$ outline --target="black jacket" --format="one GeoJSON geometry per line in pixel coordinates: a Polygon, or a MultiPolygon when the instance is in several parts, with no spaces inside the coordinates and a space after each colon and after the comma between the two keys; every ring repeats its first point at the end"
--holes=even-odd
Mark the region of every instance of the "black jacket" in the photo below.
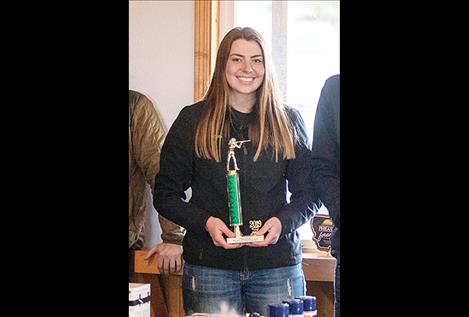
{"type": "Polygon", "coordinates": [[[327,208],[334,223],[334,233],[331,240],[332,251],[333,255],[338,256],[340,249],[340,75],[334,75],[327,79],[322,89],[315,116],[314,130],[312,147],[313,159],[313,175],[315,188],[319,195],[320,200],[327,208]]]}
{"type": "MultiPolygon", "coordinates": [[[[164,216],[187,229],[183,242],[183,256],[185,261],[192,264],[233,270],[273,268],[297,264],[301,261],[301,244],[296,229],[309,220],[317,210],[317,206],[314,202],[311,173],[312,167],[310,150],[307,146],[307,136],[303,120],[297,110],[287,107],[287,115],[294,124],[300,137],[300,142],[295,146],[296,160],[283,160],[280,155],[278,163],[273,159],[272,150],[265,151],[256,162],[252,161],[256,149],[249,143],[244,143],[242,147],[234,150],[239,170],[243,219],[242,230],[244,234],[250,234],[249,220],[261,220],[263,225],[272,216],[278,217],[282,224],[282,234],[277,244],[261,248],[244,247],[230,250],[215,246],[205,228],[206,221],[210,216],[219,217],[229,226],[229,213],[227,199],[226,154],[222,155],[222,161],[218,163],[214,161],[196,157],[194,149],[194,132],[204,106],[203,101],[182,109],[169,131],[162,149],[160,171],[156,180],[154,202],[156,210],[164,216]],[[192,191],[190,202],[185,202],[185,192],[190,187],[192,191]],[[287,204],[287,179],[289,189],[292,194],[287,204]]],[[[240,121],[251,120],[255,113],[243,114],[232,110],[232,121],[231,134],[239,140],[246,138],[247,129],[240,131],[240,121]]],[[[221,153],[227,153],[228,140],[225,140],[221,153]]]]}

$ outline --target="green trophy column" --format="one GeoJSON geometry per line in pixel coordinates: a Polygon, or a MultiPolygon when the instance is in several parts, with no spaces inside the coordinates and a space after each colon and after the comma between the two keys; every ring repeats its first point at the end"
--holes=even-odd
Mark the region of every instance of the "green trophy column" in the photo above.
{"type": "MultiPolygon", "coordinates": [[[[250,142],[250,140],[235,141],[237,140],[235,138],[231,138],[228,144],[228,154],[226,166],[227,172],[227,188],[228,198],[229,216],[230,226],[234,227],[235,238],[227,238],[227,243],[247,243],[259,241],[264,241],[264,235],[257,236],[253,231],[250,235],[243,236],[240,229],[243,224],[243,220],[240,195],[240,191],[239,176],[237,172],[239,169],[237,165],[235,154],[235,148],[240,148],[244,142],[250,142]],[[230,163],[233,163],[233,169],[231,169],[230,163]]],[[[260,224],[256,226],[257,230],[261,225],[261,221],[257,219],[255,223],[259,222],[260,224]]],[[[250,226],[252,231],[255,228],[250,226]]]]}
{"type": "Polygon", "coordinates": [[[236,170],[230,170],[227,174],[227,185],[228,195],[229,211],[230,225],[234,225],[238,226],[242,225],[242,216],[240,200],[239,183],[239,178],[236,170]]]}

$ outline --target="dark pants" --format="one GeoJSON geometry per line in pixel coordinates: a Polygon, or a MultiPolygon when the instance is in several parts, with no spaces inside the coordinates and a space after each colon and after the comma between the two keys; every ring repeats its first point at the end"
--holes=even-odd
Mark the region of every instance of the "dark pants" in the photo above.
{"type": "Polygon", "coordinates": [[[334,291],[334,317],[340,317],[340,256],[337,260],[336,270],[335,272],[334,291]]]}
{"type": "Polygon", "coordinates": [[[336,259],[335,281],[334,282],[334,317],[340,317],[340,232],[339,228],[335,227],[331,242],[331,253],[336,259]]]}

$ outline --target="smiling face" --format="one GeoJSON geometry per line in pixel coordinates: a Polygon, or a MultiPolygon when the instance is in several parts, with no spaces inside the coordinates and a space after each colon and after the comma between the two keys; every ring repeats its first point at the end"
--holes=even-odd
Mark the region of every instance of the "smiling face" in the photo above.
{"type": "Polygon", "coordinates": [[[251,98],[255,97],[256,90],[260,87],[263,81],[265,71],[263,54],[261,48],[257,42],[253,41],[248,41],[243,39],[239,39],[232,42],[228,60],[226,64],[225,73],[230,89],[231,97],[237,98],[251,98]]]}

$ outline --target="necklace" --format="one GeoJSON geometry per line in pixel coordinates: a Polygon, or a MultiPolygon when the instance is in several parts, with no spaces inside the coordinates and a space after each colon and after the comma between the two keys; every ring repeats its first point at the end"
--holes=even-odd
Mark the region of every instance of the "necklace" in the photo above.
{"type": "MultiPolygon", "coordinates": [[[[230,130],[230,141],[232,138],[238,141],[237,142],[241,142],[237,148],[240,148],[244,142],[251,142],[248,139],[249,135],[248,131],[247,124],[249,113],[242,113],[235,110],[231,106],[229,111],[230,130]],[[233,131],[235,135],[231,135],[233,131]]],[[[248,153],[246,146],[242,146],[243,151],[246,156],[248,153]]],[[[233,150],[234,152],[234,147],[233,150]]]]}
{"type": "Polygon", "coordinates": [[[247,130],[247,122],[249,113],[242,113],[230,107],[229,117],[231,129],[234,133],[234,137],[238,140],[248,139],[247,130]]]}

